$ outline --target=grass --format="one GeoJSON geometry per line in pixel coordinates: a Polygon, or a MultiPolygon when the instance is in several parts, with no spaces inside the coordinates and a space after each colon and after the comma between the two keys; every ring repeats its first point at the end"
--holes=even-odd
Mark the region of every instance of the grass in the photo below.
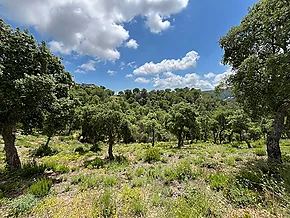
{"type": "Polygon", "coordinates": [[[265,140],[252,142],[253,149],[248,149],[246,144],[237,143],[218,145],[210,143],[199,143],[187,145],[182,149],[176,149],[176,143],[157,143],[153,149],[149,143],[118,144],[114,146],[115,161],[110,161],[107,157],[107,148],[105,144],[93,146],[79,143],[75,137],[55,137],[51,140],[50,147],[52,151],[58,151],[49,156],[33,155],[40,145],[45,143],[46,137],[40,136],[20,136],[17,142],[19,154],[23,164],[22,169],[11,174],[5,170],[3,147],[0,146],[0,217],[46,217],[48,213],[50,217],[159,217],[163,218],[172,217],[283,217],[290,217],[290,140],[285,140],[281,142],[282,157],[285,164],[279,167],[269,165],[266,160],[265,140]]]}

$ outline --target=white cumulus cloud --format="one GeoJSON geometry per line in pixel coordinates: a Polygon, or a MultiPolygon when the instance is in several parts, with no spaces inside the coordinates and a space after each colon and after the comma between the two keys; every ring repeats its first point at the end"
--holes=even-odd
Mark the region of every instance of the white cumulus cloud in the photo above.
{"type": "Polygon", "coordinates": [[[194,73],[190,74],[186,74],[185,76],[176,75],[171,72],[165,72],[167,73],[163,73],[163,77],[161,77],[157,76],[154,80],[154,87],[163,88],[169,88],[186,87],[199,89],[204,90],[210,90],[214,89],[214,86],[208,81],[199,79],[201,77],[194,73]]]}
{"type": "Polygon", "coordinates": [[[85,71],[95,71],[96,70],[94,64],[95,66],[96,61],[92,60],[90,60],[90,61],[86,63],[79,66],[78,68],[79,68],[85,71]]]}
{"type": "Polygon", "coordinates": [[[138,42],[137,44],[136,40],[132,39],[130,40],[126,43],[126,47],[136,49],[139,47],[138,42]]]}
{"type": "Polygon", "coordinates": [[[214,73],[210,72],[210,73],[204,75],[204,77],[208,79],[213,78],[216,76],[214,73]]]}
{"type": "Polygon", "coordinates": [[[113,76],[117,74],[117,72],[116,71],[108,70],[108,72],[107,73],[111,76],[113,76]]]}
{"type": "Polygon", "coordinates": [[[147,84],[151,81],[142,77],[139,77],[135,79],[136,84],[137,83],[147,84]]]}
{"type": "Polygon", "coordinates": [[[169,60],[165,59],[159,63],[154,63],[152,62],[146,63],[140,67],[134,70],[133,73],[136,75],[153,75],[169,71],[185,70],[196,67],[197,60],[199,59],[198,53],[194,51],[191,51],[186,54],[186,56],[181,59],[176,59],[178,60],[173,59],[169,60]]]}
{"type": "Polygon", "coordinates": [[[131,74],[126,74],[126,76],[124,77],[128,78],[132,78],[134,76],[131,74]]]}
{"type": "Polygon", "coordinates": [[[115,60],[120,58],[120,53],[117,48],[121,46],[130,38],[129,32],[123,24],[133,21],[135,17],[144,17],[147,25],[152,33],[158,33],[169,28],[171,24],[168,20],[172,15],[180,12],[188,6],[189,0],[24,0],[0,0],[0,15],[21,25],[29,27],[34,27],[37,32],[53,39],[49,44],[53,51],[65,54],[71,54],[72,52],[83,55],[87,55],[105,60],[115,60]]]}
{"type": "Polygon", "coordinates": [[[234,71],[233,70],[229,68],[226,72],[219,74],[214,77],[214,81],[213,81],[215,86],[219,85],[220,83],[226,80],[229,76],[234,74],[234,71]]]}

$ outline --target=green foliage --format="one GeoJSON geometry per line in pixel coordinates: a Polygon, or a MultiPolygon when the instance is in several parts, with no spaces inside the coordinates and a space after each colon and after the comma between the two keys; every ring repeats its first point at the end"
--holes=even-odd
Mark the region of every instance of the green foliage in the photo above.
{"type": "Polygon", "coordinates": [[[47,169],[52,170],[57,173],[60,173],[61,174],[70,172],[70,169],[64,165],[63,164],[59,164],[53,161],[49,161],[51,162],[46,162],[45,165],[47,168],[47,169]]]}
{"type": "Polygon", "coordinates": [[[208,198],[202,193],[200,191],[193,189],[189,190],[186,190],[188,191],[184,194],[178,197],[177,201],[174,206],[172,210],[173,210],[175,216],[174,217],[182,218],[201,217],[208,217],[214,211],[211,211],[211,205],[208,198]]]}
{"type": "Polygon", "coordinates": [[[44,165],[37,165],[36,162],[31,162],[27,163],[24,163],[19,171],[20,176],[24,178],[30,178],[34,176],[41,175],[43,174],[46,168],[46,166],[44,165]]]}
{"type": "Polygon", "coordinates": [[[215,173],[217,174],[211,174],[207,177],[207,181],[208,181],[212,189],[216,190],[217,191],[224,190],[228,185],[231,179],[232,178],[228,176],[220,173],[215,173]]]}
{"type": "Polygon", "coordinates": [[[134,216],[144,216],[146,211],[146,209],[143,198],[142,197],[142,193],[139,188],[130,188],[130,187],[126,185],[123,189],[122,191],[123,209],[125,213],[126,214],[134,216]]]}
{"type": "Polygon", "coordinates": [[[145,152],[144,161],[147,162],[151,163],[152,162],[159,161],[161,157],[160,156],[160,152],[158,148],[152,147],[154,148],[148,148],[145,152]]]}
{"type": "Polygon", "coordinates": [[[17,217],[22,214],[29,211],[38,204],[39,200],[33,195],[31,194],[27,194],[22,196],[21,197],[16,199],[11,202],[10,207],[10,211],[11,215],[17,216],[17,217]]]}
{"type": "Polygon", "coordinates": [[[102,158],[97,157],[93,160],[89,161],[87,161],[84,163],[85,167],[90,169],[95,168],[101,168],[103,167],[105,163],[104,160],[100,159],[102,158]]]}
{"type": "Polygon", "coordinates": [[[96,217],[112,217],[116,212],[116,204],[113,199],[111,191],[107,190],[105,190],[105,191],[98,199],[95,204],[95,211],[96,217]]]}
{"type": "Polygon", "coordinates": [[[34,155],[38,157],[51,156],[57,154],[57,150],[53,150],[53,149],[47,146],[43,145],[41,145],[34,153],[34,155]]]}
{"type": "Polygon", "coordinates": [[[255,154],[258,156],[265,156],[267,154],[265,149],[261,148],[257,148],[259,149],[255,149],[255,154]]]}
{"type": "Polygon", "coordinates": [[[193,169],[189,161],[187,160],[183,160],[174,166],[172,166],[164,168],[163,176],[162,176],[165,183],[168,183],[172,181],[177,180],[183,181],[188,180],[194,179],[201,173],[194,170],[193,169]]]}
{"type": "Polygon", "coordinates": [[[52,180],[44,178],[36,180],[36,183],[32,184],[28,190],[28,194],[29,193],[37,197],[43,197],[48,194],[52,185],[52,180]]]}
{"type": "Polygon", "coordinates": [[[117,184],[118,180],[116,177],[112,176],[107,176],[109,177],[105,177],[103,180],[103,184],[106,186],[111,186],[111,187],[117,184]]]}

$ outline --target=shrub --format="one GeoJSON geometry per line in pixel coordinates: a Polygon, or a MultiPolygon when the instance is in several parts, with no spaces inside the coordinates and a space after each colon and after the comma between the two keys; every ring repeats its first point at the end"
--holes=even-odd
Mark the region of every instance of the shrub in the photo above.
{"type": "Polygon", "coordinates": [[[213,218],[215,215],[211,213],[213,213],[210,208],[211,205],[208,198],[202,193],[194,189],[186,191],[186,193],[178,197],[177,201],[174,205],[172,209],[173,212],[175,216],[174,217],[182,218],[185,217],[212,217],[210,216],[211,214],[213,218]]]}
{"type": "Polygon", "coordinates": [[[48,168],[46,169],[52,170],[57,173],[60,173],[61,174],[70,172],[70,169],[67,167],[61,164],[57,164],[56,162],[46,162],[45,165],[48,168]]]}
{"type": "Polygon", "coordinates": [[[160,151],[156,148],[150,148],[146,150],[144,160],[145,162],[149,162],[150,163],[155,161],[159,161],[161,157],[160,156],[160,151]]]}
{"type": "Polygon", "coordinates": [[[230,180],[230,177],[226,175],[217,173],[218,174],[212,174],[207,177],[207,181],[208,181],[212,189],[217,190],[217,191],[222,190],[227,187],[228,184],[230,180]]]}
{"type": "Polygon", "coordinates": [[[109,176],[111,177],[105,177],[103,181],[104,185],[107,186],[115,186],[113,185],[117,184],[117,178],[115,177],[109,176]]]}
{"type": "Polygon", "coordinates": [[[85,151],[83,147],[80,146],[78,147],[74,150],[75,154],[76,152],[80,154],[85,154],[85,151]]]}
{"type": "Polygon", "coordinates": [[[100,143],[95,143],[95,145],[94,143],[90,149],[90,151],[94,152],[98,152],[102,150],[101,147],[100,143]]]}
{"type": "Polygon", "coordinates": [[[93,160],[89,161],[87,161],[84,163],[85,167],[90,169],[94,168],[98,168],[98,169],[103,167],[105,163],[104,162],[101,158],[97,157],[93,160]]]}
{"type": "Polygon", "coordinates": [[[36,206],[39,201],[35,196],[31,194],[26,194],[28,195],[25,195],[12,201],[10,205],[10,211],[11,215],[13,215],[17,216],[22,214],[30,210],[35,206],[36,206]]]}
{"type": "Polygon", "coordinates": [[[109,190],[105,190],[105,192],[100,196],[95,205],[95,212],[96,217],[110,217],[114,215],[116,211],[116,205],[114,201],[113,200],[111,192],[109,190]]]}
{"type": "Polygon", "coordinates": [[[131,216],[129,217],[139,216],[144,217],[146,208],[143,200],[143,196],[142,193],[139,188],[132,188],[127,185],[126,184],[122,191],[123,209],[125,212],[130,214],[131,216]]]}
{"type": "Polygon", "coordinates": [[[34,153],[34,155],[38,157],[51,156],[57,153],[57,151],[56,150],[52,150],[51,148],[44,145],[41,145],[34,153]]]}
{"type": "Polygon", "coordinates": [[[23,164],[22,167],[19,172],[21,177],[27,178],[31,178],[30,177],[43,174],[46,168],[46,166],[44,165],[37,165],[35,161],[34,162],[26,163],[23,164]]]}
{"type": "Polygon", "coordinates": [[[52,180],[44,178],[36,180],[36,183],[32,184],[28,190],[28,194],[29,193],[37,197],[42,197],[48,194],[52,185],[52,180]]]}
{"type": "Polygon", "coordinates": [[[265,156],[266,154],[266,150],[262,148],[259,148],[255,149],[255,154],[258,156],[265,156]]]}

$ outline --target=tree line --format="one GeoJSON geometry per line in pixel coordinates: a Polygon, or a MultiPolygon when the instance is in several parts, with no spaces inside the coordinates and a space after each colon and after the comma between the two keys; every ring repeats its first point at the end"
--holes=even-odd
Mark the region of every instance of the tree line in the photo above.
{"type": "Polygon", "coordinates": [[[219,86],[217,90],[230,89],[236,98],[220,99],[217,94],[202,92],[196,89],[182,88],[149,91],[142,89],[125,90],[117,93],[102,86],[88,86],[74,82],[70,73],[65,71],[60,58],[51,53],[45,42],[38,43],[27,30],[22,31],[18,28],[14,29],[0,18],[0,128],[4,143],[7,167],[11,169],[18,169],[21,165],[15,144],[17,129],[23,134],[38,132],[48,136],[45,147],[49,147],[50,139],[55,135],[70,134],[77,129],[80,133],[79,141],[97,144],[102,141],[109,144],[108,154],[110,159],[114,159],[113,148],[114,143],[151,142],[153,147],[156,141],[171,141],[176,140],[178,149],[184,146],[184,140],[193,143],[200,141],[211,141],[217,144],[245,141],[250,149],[252,140],[267,139],[267,149],[270,162],[281,163],[281,153],[279,145],[280,137],[290,137],[289,109],[290,105],[290,45],[289,41],[290,35],[290,7],[288,1],[270,0],[261,0],[250,9],[248,15],[242,20],[240,25],[232,28],[226,35],[220,39],[220,45],[224,50],[223,63],[231,66],[234,73],[227,81],[219,86]]]}

